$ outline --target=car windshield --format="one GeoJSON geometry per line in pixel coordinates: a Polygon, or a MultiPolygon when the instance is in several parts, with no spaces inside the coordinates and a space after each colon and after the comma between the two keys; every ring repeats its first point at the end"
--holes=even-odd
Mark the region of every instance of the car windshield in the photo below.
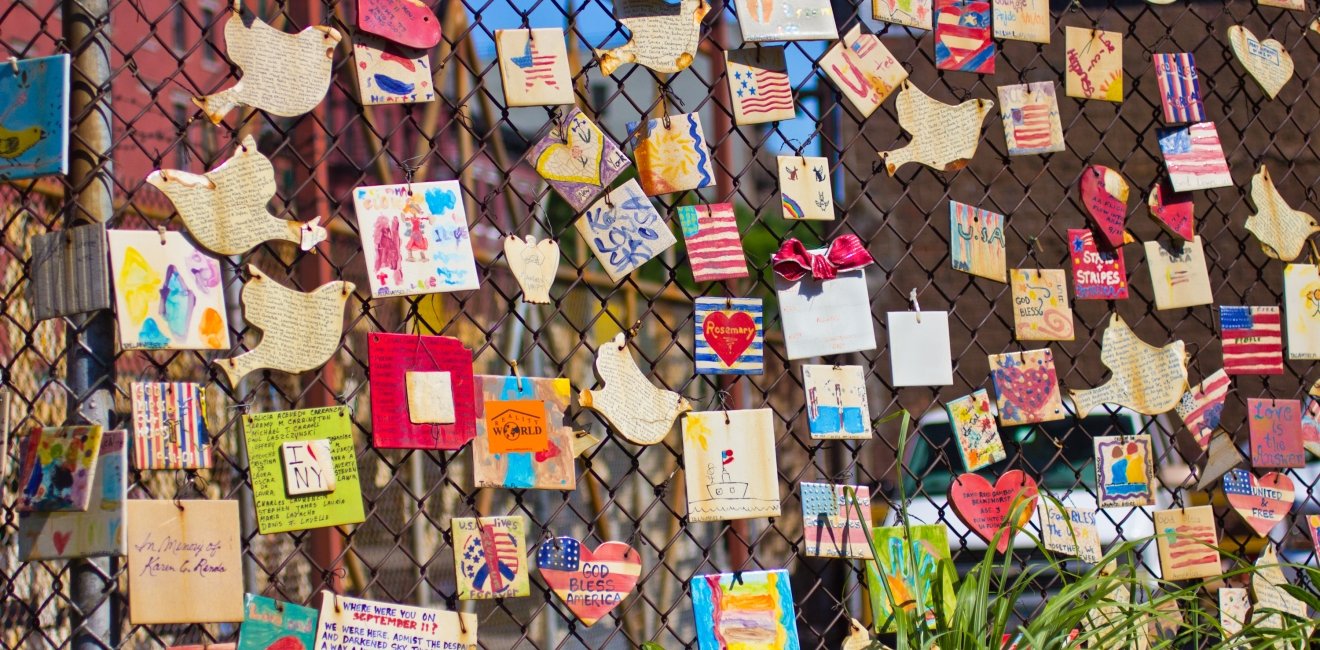
{"type": "MultiPolygon", "coordinates": [[[[1079,422],[1071,418],[1047,423],[1001,427],[1000,431],[1010,459],[1019,459],[1014,466],[1038,478],[1041,487],[1054,491],[1065,491],[1080,486],[1093,487],[1096,481],[1093,454],[1093,436],[1137,434],[1138,418],[1120,414],[1098,413],[1079,422]],[[1013,446],[1019,447],[1020,453],[1012,453],[1013,446]]],[[[948,420],[940,419],[922,423],[918,435],[909,440],[911,450],[907,457],[904,488],[909,498],[916,496],[919,485],[923,496],[944,495],[957,475],[966,471],[948,420]]],[[[1000,469],[1001,462],[990,469],[1000,469]]]]}

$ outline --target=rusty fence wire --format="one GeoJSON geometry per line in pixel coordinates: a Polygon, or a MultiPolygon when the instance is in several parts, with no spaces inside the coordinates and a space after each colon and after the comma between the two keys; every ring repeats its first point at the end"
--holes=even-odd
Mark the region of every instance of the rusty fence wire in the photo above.
{"type": "MultiPolygon", "coordinates": [[[[787,44],[799,119],[755,127],[733,126],[721,51],[741,45],[734,8],[718,1],[706,18],[696,63],[671,77],[632,65],[603,78],[590,52],[627,38],[602,0],[427,0],[443,26],[443,41],[430,55],[439,99],[432,104],[364,108],[358,101],[352,52],[355,4],[347,0],[244,0],[245,7],[286,32],[326,24],[342,31],[330,94],[317,110],[293,119],[243,111],[214,127],[190,101],[232,84],[240,73],[223,54],[228,2],[205,0],[0,0],[0,59],[70,52],[74,57],[69,176],[0,186],[0,363],[4,364],[5,436],[82,416],[128,427],[128,386],[134,380],[200,381],[205,387],[217,467],[202,473],[209,498],[237,498],[244,506],[246,589],[305,604],[326,588],[370,598],[477,612],[485,648],[624,648],[655,640],[665,648],[696,647],[686,581],[702,573],[784,567],[790,571],[804,647],[835,647],[865,606],[861,563],[805,557],[797,486],[802,481],[838,479],[872,487],[877,521],[895,520],[900,480],[909,484],[909,512],[927,512],[933,523],[957,521],[942,503],[949,475],[963,471],[954,445],[935,425],[920,428],[902,465],[892,422],[868,442],[813,441],[807,434],[800,366],[785,359],[778,315],[768,309],[765,374],[729,380],[693,373],[693,298],[704,295],[775,298],[767,258],[787,236],[813,244],[848,232],[862,237],[879,264],[867,274],[878,349],[823,361],[865,365],[873,418],[905,408],[918,417],[989,383],[986,355],[1045,346],[1013,341],[1008,287],[954,271],[949,264],[948,201],[955,200],[1005,214],[1009,267],[1069,268],[1066,231],[1086,224],[1075,189],[1084,165],[1117,168],[1133,187],[1128,226],[1139,241],[1168,240],[1146,215],[1145,192],[1163,174],[1155,133],[1160,107],[1151,54],[1190,51],[1196,58],[1209,117],[1217,126],[1237,186],[1197,193],[1195,209],[1218,305],[1280,305],[1283,265],[1267,259],[1243,228],[1249,177],[1265,163],[1289,204],[1316,211],[1320,166],[1313,135],[1320,131],[1316,6],[1293,12],[1238,0],[1149,4],[1132,0],[1053,2],[1051,44],[1001,41],[994,75],[936,71],[931,33],[872,21],[869,0],[832,3],[840,32],[861,20],[906,64],[914,84],[941,101],[996,97],[998,85],[1064,79],[1063,26],[1097,27],[1124,34],[1125,100],[1120,104],[1059,97],[1068,151],[1042,156],[1008,157],[997,113],[988,120],[973,164],[952,174],[911,165],[890,178],[874,153],[905,143],[892,100],[864,121],[845,105],[818,63],[827,43],[787,44]],[[31,238],[84,221],[107,221],[113,228],[185,230],[167,200],[144,180],[157,167],[209,170],[250,133],[275,163],[279,191],[272,207],[283,218],[323,217],[332,237],[317,255],[270,243],[224,263],[234,340],[252,344],[236,300],[247,262],[304,291],[334,278],[355,281],[341,348],[326,368],[298,376],[259,372],[231,390],[202,353],[118,351],[109,314],[35,323],[26,298],[31,238]],[[575,390],[595,386],[592,349],[636,324],[636,351],[657,382],[682,393],[701,409],[768,407],[774,409],[783,517],[732,523],[687,522],[679,436],[645,449],[620,440],[592,413],[574,407],[569,422],[604,439],[579,460],[576,492],[474,490],[470,452],[380,450],[372,447],[367,333],[418,332],[460,337],[475,353],[478,372],[571,378],[575,390]],[[735,202],[753,277],[747,281],[695,284],[680,246],[618,285],[609,281],[573,229],[575,214],[546,188],[526,161],[528,148],[550,128],[544,109],[505,107],[493,45],[494,30],[526,26],[568,29],[578,104],[622,144],[627,122],[666,111],[699,112],[715,153],[718,186],[656,199],[671,221],[681,204],[735,202]],[[597,626],[583,628],[537,578],[531,598],[470,602],[456,600],[449,518],[498,514],[525,516],[531,544],[547,533],[632,542],[645,563],[636,593],[597,626]],[[353,415],[368,520],[361,525],[274,535],[256,534],[239,420],[241,414],[345,403],[353,415]],[[402,182],[408,169],[417,180],[460,179],[483,282],[480,291],[409,298],[371,299],[351,195],[354,186],[402,182]],[[937,389],[891,387],[886,312],[906,310],[912,288],[926,310],[950,310],[956,384],[937,389]],[[780,153],[827,157],[842,218],[832,222],[786,222],[781,215],[774,174],[780,153]],[[501,236],[528,233],[558,237],[564,248],[553,305],[524,305],[502,259],[501,236]],[[1279,41],[1295,60],[1296,75],[1272,101],[1233,59],[1224,32],[1235,23],[1279,41]]],[[[235,626],[129,626],[122,560],[19,563],[15,547],[18,513],[5,506],[0,643],[6,648],[130,648],[234,640],[235,626]]],[[[1125,249],[1131,298],[1118,301],[1075,301],[1077,340],[1051,344],[1064,388],[1094,387],[1105,379],[1098,343],[1110,313],[1119,312],[1147,342],[1187,341],[1193,384],[1221,366],[1220,346],[1212,307],[1155,311],[1146,261],[1139,245],[1125,249]]],[[[1009,460],[994,470],[1025,469],[1058,495],[1094,492],[1090,436],[1123,433],[1116,416],[1085,428],[1070,420],[1009,437],[1009,460]]],[[[1139,422],[1157,441],[1162,506],[1216,502],[1225,552],[1250,555],[1261,547],[1219,497],[1187,489],[1203,458],[1173,414],[1139,422]]],[[[1245,449],[1245,397],[1303,398],[1315,376],[1308,363],[1290,362],[1284,376],[1236,379],[1222,423],[1245,449]]],[[[189,476],[134,471],[132,498],[193,497],[189,476]]],[[[1152,533],[1149,508],[1099,513],[1115,542],[1152,533]]],[[[1320,512],[1314,466],[1294,471],[1301,511],[1320,512]]],[[[1276,536],[1290,560],[1315,562],[1299,523],[1276,536]]],[[[964,566],[980,557],[975,537],[953,532],[954,559],[964,566]]],[[[1025,551],[1014,556],[1019,567],[1040,559],[1025,551]]]]}

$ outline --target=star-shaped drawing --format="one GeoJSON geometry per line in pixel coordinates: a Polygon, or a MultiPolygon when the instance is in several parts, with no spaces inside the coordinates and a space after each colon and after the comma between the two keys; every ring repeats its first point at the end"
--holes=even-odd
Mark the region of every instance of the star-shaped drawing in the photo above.
{"type": "Polygon", "coordinates": [[[1147,415],[1157,415],[1173,409],[1179,402],[1187,389],[1187,376],[1185,346],[1181,339],[1159,348],[1151,346],[1140,340],[1126,323],[1118,314],[1114,314],[1102,338],[1101,362],[1111,371],[1111,377],[1105,384],[1091,389],[1069,391],[1075,406],[1076,417],[1083,418],[1101,404],[1117,404],[1147,415]]]}

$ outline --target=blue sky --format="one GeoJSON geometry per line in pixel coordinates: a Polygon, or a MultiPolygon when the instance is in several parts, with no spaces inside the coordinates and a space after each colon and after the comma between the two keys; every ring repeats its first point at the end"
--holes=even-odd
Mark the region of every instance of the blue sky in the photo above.
{"type": "MultiPolygon", "coordinates": [[[[531,27],[565,27],[565,13],[570,0],[469,0],[473,9],[469,14],[479,13],[481,17],[479,23],[474,19],[473,37],[480,56],[486,58],[495,56],[493,33],[495,29],[516,28],[522,26],[522,18],[515,6],[535,5],[529,12],[528,21],[531,27]]],[[[627,38],[623,29],[602,5],[608,6],[613,3],[592,0],[571,0],[578,14],[577,28],[592,47],[615,46],[622,44],[627,38]]],[[[818,57],[828,44],[824,42],[800,42],[798,47],[787,47],[786,55],[790,76],[796,88],[811,77],[811,57],[818,57]]],[[[815,119],[800,115],[797,119],[780,123],[779,129],[787,138],[804,141],[815,128],[815,119]]],[[[730,39],[739,39],[736,20],[731,12],[727,12],[718,19],[729,21],[730,39]]],[[[814,141],[803,153],[818,154],[820,149],[814,141]]],[[[776,144],[782,148],[787,148],[782,141],[776,144]]],[[[814,103],[809,109],[815,113],[814,103]]]]}

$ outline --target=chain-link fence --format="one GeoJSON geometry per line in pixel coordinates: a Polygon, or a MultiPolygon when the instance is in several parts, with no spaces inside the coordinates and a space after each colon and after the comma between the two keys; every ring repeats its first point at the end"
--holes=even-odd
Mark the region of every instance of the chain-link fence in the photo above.
{"type": "MultiPolygon", "coordinates": [[[[869,442],[817,441],[807,434],[800,368],[785,358],[777,314],[768,309],[765,374],[729,379],[694,374],[693,298],[700,295],[775,297],[768,257],[787,236],[818,243],[848,232],[863,238],[879,265],[868,274],[878,349],[823,361],[865,365],[873,417],[904,407],[919,416],[989,383],[986,355],[1042,346],[1013,341],[1008,286],[956,272],[949,263],[948,201],[956,200],[1005,214],[1009,267],[1068,268],[1066,230],[1086,223],[1075,190],[1085,164],[1116,167],[1134,187],[1128,226],[1139,241],[1167,239],[1146,215],[1145,192],[1163,173],[1155,137],[1160,105],[1151,54],[1193,52],[1209,117],[1218,128],[1237,186],[1197,193],[1196,215],[1218,304],[1280,304],[1283,264],[1267,259],[1244,229],[1248,178],[1265,163],[1289,203],[1314,211],[1320,164],[1311,136],[1320,128],[1320,93],[1312,85],[1320,36],[1307,29],[1315,10],[1290,11],[1243,2],[1054,2],[1050,45],[1001,41],[995,75],[935,71],[931,33],[872,21],[870,2],[833,2],[840,32],[861,20],[906,64],[913,83],[939,100],[996,96],[999,85],[1064,78],[1063,26],[1097,27],[1124,34],[1125,99],[1121,104],[1059,97],[1068,151],[1042,156],[1008,157],[998,118],[989,119],[972,165],[945,175],[916,165],[889,177],[875,153],[904,143],[892,100],[864,121],[845,105],[818,63],[828,43],[791,42],[787,49],[800,118],[758,127],[733,127],[722,51],[740,46],[735,10],[717,1],[706,19],[696,63],[671,77],[631,65],[602,78],[590,51],[626,37],[601,0],[452,1],[433,2],[444,40],[431,54],[437,102],[365,109],[358,101],[352,51],[354,4],[344,0],[246,0],[246,9],[286,32],[321,23],[341,30],[330,94],[315,112],[287,120],[245,110],[214,127],[189,100],[232,84],[240,72],[225,57],[222,30],[229,4],[213,0],[5,0],[0,6],[3,56],[28,57],[66,51],[74,55],[69,176],[0,186],[4,226],[1,270],[7,435],[80,417],[128,426],[128,384],[139,379],[204,382],[217,467],[202,473],[210,498],[238,498],[243,503],[246,589],[305,604],[323,587],[368,598],[478,612],[482,647],[632,647],[651,639],[668,648],[695,647],[686,581],[702,573],[785,567],[790,571],[804,646],[834,648],[865,605],[861,563],[805,557],[797,485],[822,478],[871,486],[877,521],[894,519],[901,480],[908,484],[909,510],[947,523],[957,521],[942,499],[950,477],[963,470],[954,444],[934,417],[919,430],[899,472],[896,428],[887,422],[869,442]],[[315,254],[272,243],[224,263],[233,336],[252,345],[237,300],[247,262],[287,285],[308,289],[335,278],[356,282],[341,348],[326,368],[296,376],[258,372],[231,390],[201,352],[117,352],[109,314],[35,323],[26,298],[31,238],[84,221],[107,221],[113,228],[185,230],[169,204],[144,178],[153,168],[211,169],[250,133],[277,167],[276,214],[299,221],[322,215],[332,238],[315,254]],[[576,492],[475,490],[470,452],[380,450],[372,446],[367,332],[418,332],[460,337],[475,353],[478,373],[569,377],[576,389],[595,386],[591,353],[599,343],[635,326],[634,349],[657,382],[687,396],[699,409],[770,407],[775,413],[783,517],[727,523],[687,522],[679,438],[640,448],[612,435],[595,414],[574,407],[569,422],[604,439],[579,459],[576,492]],[[526,163],[527,150],[550,128],[543,109],[505,107],[493,45],[494,30],[524,26],[567,28],[578,104],[621,143],[628,122],[669,109],[700,113],[714,153],[717,186],[656,199],[662,215],[692,203],[735,202],[752,280],[695,284],[680,247],[620,283],[610,283],[573,230],[573,215],[526,163]],[[529,598],[459,603],[455,591],[450,517],[500,514],[526,516],[531,544],[546,533],[631,542],[645,562],[637,591],[603,621],[587,629],[539,582],[529,598]],[[352,408],[368,520],[361,525],[277,535],[256,534],[239,415],[342,403],[352,408]],[[482,278],[478,292],[371,300],[351,193],[355,186],[401,182],[409,172],[417,180],[460,179],[482,278]],[[885,312],[906,310],[912,288],[926,310],[950,310],[956,384],[938,389],[891,387],[885,312]],[[786,222],[779,213],[775,155],[804,152],[828,158],[841,218],[832,222],[786,222]],[[524,305],[502,259],[501,236],[513,233],[558,237],[564,256],[550,306],[524,305]],[[1224,33],[1234,23],[1280,41],[1295,61],[1296,77],[1271,101],[1233,59],[1224,33]]],[[[234,626],[129,627],[122,560],[21,563],[14,549],[18,513],[6,507],[1,623],[4,647],[131,648],[233,640],[234,626]]],[[[1148,342],[1184,339],[1192,353],[1191,382],[1198,382],[1222,363],[1212,307],[1155,311],[1147,263],[1138,245],[1125,249],[1131,298],[1117,301],[1075,301],[1077,340],[1052,345],[1065,388],[1091,387],[1105,379],[1098,344],[1110,313],[1117,312],[1148,342]]],[[[1006,431],[1009,459],[994,470],[1024,469],[1056,495],[1095,493],[1090,436],[1134,432],[1119,416],[1006,431]]],[[[1203,458],[1175,417],[1138,420],[1156,439],[1162,505],[1209,502],[1212,497],[1188,489],[1203,458]]],[[[1223,424],[1244,445],[1246,397],[1300,398],[1307,392],[1309,364],[1291,362],[1283,377],[1236,379],[1223,424]]],[[[133,497],[174,498],[195,484],[180,474],[134,472],[133,497]]],[[[1101,511],[1101,524],[1117,541],[1151,534],[1149,509],[1101,511]]],[[[1225,551],[1250,554],[1260,547],[1234,513],[1217,509],[1225,551]]],[[[1300,523],[1277,538],[1291,560],[1314,561],[1300,523]]],[[[1296,471],[1299,510],[1317,512],[1314,466],[1296,471]]],[[[950,540],[960,564],[979,557],[976,538],[955,531],[950,540]]],[[[1039,559],[1019,551],[1019,566],[1039,559]]]]}

